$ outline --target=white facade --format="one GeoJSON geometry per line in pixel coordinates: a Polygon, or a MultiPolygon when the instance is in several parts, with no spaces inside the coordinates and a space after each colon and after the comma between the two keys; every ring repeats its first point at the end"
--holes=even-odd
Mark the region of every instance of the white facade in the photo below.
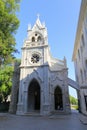
{"type": "Polygon", "coordinates": [[[48,37],[47,30],[45,26],[45,25],[40,22],[39,18],[38,17],[35,24],[31,29],[30,25],[28,28],[28,32],[26,40],[24,42],[22,49],[22,58],[20,68],[20,79],[19,94],[19,98],[17,108],[17,114],[22,115],[26,114],[29,112],[34,111],[39,111],[41,115],[48,115],[53,112],[58,111],[60,111],[66,113],[70,113],[70,104],[69,100],[68,83],[68,71],[66,63],[66,59],[60,60],[53,58],[50,53],[48,42],[48,37]]]}
{"type": "Polygon", "coordinates": [[[80,108],[82,113],[87,115],[87,0],[82,0],[80,11],[80,13],[79,17],[77,30],[75,42],[73,55],[73,59],[75,67],[76,80],[78,83],[80,87],[79,99],[80,101],[80,108]]]}

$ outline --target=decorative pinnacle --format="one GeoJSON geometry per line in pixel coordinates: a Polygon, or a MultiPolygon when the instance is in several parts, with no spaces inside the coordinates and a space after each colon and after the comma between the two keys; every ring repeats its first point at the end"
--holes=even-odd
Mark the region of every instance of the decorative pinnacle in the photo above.
{"type": "Polygon", "coordinates": [[[28,30],[31,30],[31,24],[28,24],[28,30]]]}

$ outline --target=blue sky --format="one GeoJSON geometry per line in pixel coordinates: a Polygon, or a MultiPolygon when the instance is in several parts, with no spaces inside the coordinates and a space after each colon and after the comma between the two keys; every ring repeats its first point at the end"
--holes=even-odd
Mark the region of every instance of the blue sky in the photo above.
{"type": "MultiPolygon", "coordinates": [[[[22,0],[20,8],[20,10],[17,14],[20,21],[20,26],[18,30],[16,35],[16,39],[17,43],[16,48],[19,50],[20,54],[16,55],[16,57],[21,58],[21,48],[23,44],[23,40],[26,38],[27,34],[27,30],[28,24],[31,24],[33,26],[37,18],[37,14],[40,14],[40,18],[41,22],[45,22],[48,32],[48,40],[50,47],[51,53],[54,57],[62,60],[64,57],[65,56],[67,60],[67,64],[69,71],[68,69],[69,74],[68,76],[73,79],[75,79],[74,69],[74,65],[72,61],[72,57],[74,44],[76,32],[80,8],[81,0],[22,0]]],[[[70,93],[73,95],[76,95],[74,90],[70,89],[70,93]]]]}

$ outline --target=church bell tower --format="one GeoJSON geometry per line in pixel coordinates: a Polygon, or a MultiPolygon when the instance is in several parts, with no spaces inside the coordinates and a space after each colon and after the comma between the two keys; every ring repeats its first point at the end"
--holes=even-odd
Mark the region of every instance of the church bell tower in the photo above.
{"type": "Polygon", "coordinates": [[[27,34],[28,32],[26,40],[25,39],[24,44],[22,48],[22,57],[23,57],[21,66],[30,66],[34,67],[39,66],[45,64],[47,64],[47,61],[48,57],[47,59],[48,51],[48,39],[47,30],[44,23],[42,24],[39,19],[39,17],[38,17],[35,24],[34,25],[32,29],[30,24],[28,27],[27,34]]]}

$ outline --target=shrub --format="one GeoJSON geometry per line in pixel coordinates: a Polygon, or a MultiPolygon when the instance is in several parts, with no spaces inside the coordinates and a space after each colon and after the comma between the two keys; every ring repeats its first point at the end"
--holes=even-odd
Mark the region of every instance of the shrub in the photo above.
{"type": "Polygon", "coordinates": [[[0,112],[8,112],[9,108],[9,102],[2,102],[4,103],[0,103],[0,112]]]}

